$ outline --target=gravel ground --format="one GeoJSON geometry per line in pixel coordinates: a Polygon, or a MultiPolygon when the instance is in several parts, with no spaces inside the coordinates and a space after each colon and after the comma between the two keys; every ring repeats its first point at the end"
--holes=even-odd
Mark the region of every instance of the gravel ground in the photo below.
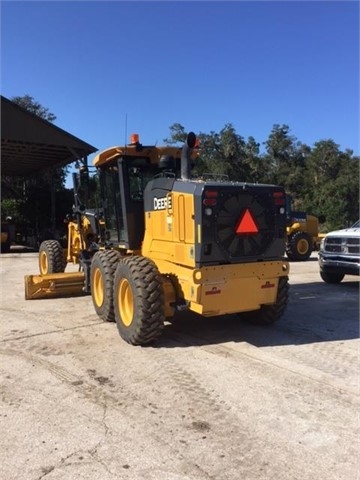
{"type": "Polygon", "coordinates": [[[253,326],[233,316],[205,319],[191,313],[183,313],[172,323],[167,324],[161,340],[149,347],[132,347],[121,339],[114,324],[101,322],[95,314],[90,297],[25,301],[23,276],[38,271],[36,253],[1,254],[0,419],[0,476],[1,480],[62,480],[66,479],[133,480],[355,480],[360,478],[359,396],[360,392],[359,317],[359,279],[349,276],[339,285],[327,285],[320,279],[315,252],[309,262],[291,263],[289,306],[284,317],[273,327],[253,326]]]}

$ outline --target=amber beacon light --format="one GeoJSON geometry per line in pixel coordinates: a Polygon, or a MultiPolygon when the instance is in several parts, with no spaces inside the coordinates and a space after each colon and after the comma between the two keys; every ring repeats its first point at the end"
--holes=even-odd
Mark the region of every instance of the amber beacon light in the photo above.
{"type": "Polygon", "coordinates": [[[134,133],[130,135],[130,142],[131,144],[135,144],[139,143],[139,134],[135,133],[134,133]]]}

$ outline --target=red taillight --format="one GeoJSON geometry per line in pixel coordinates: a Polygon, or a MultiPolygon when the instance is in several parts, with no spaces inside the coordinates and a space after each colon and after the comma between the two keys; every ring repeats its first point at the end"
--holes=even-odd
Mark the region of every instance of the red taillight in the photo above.
{"type": "Polygon", "coordinates": [[[215,198],[206,198],[203,200],[203,204],[206,206],[215,206],[217,203],[217,199],[215,198]]]}
{"type": "Polygon", "coordinates": [[[204,195],[203,204],[206,206],[214,206],[217,204],[218,192],[219,191],[213,190],[206,190],[204,191],[204,195]]]}
{"type": "Polygon", "coordinates": [[[273,193],[273,197],[275,205],[285,205],[285,197],[283,192],[281,191],[274,191],[273,193]]]}
{"type": "Polygon", "coordinates": [[[210,190],[205,190],[204,195],[206,196],[204,197],[211,198],[217,198],[218,196],[218,191],[214,190],[216,191],[210,190]]]}

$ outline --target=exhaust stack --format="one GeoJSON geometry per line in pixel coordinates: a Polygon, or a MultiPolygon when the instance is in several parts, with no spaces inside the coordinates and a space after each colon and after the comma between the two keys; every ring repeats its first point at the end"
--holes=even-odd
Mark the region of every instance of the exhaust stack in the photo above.
{"type": "Polygon", "coordinates": [[[181,179],[187,180],[190,179],[190,160],[192,152],[193,149],[196,143],[196,136],[194,132],[189,132],[185,143],[183,146],[181,154],[181,179]]]}

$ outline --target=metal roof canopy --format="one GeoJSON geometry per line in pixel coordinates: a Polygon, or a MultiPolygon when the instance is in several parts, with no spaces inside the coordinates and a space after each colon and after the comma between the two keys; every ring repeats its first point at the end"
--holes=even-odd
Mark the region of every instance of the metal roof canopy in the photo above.
{"type": "Polygon", "coordinates": [[[76,137],[47,121],[28,111],[1,95],[1,176],[27,176],[52,167],[60,167],[85,158],[89,154],[94,153],[97,149],[76,137]]]}

